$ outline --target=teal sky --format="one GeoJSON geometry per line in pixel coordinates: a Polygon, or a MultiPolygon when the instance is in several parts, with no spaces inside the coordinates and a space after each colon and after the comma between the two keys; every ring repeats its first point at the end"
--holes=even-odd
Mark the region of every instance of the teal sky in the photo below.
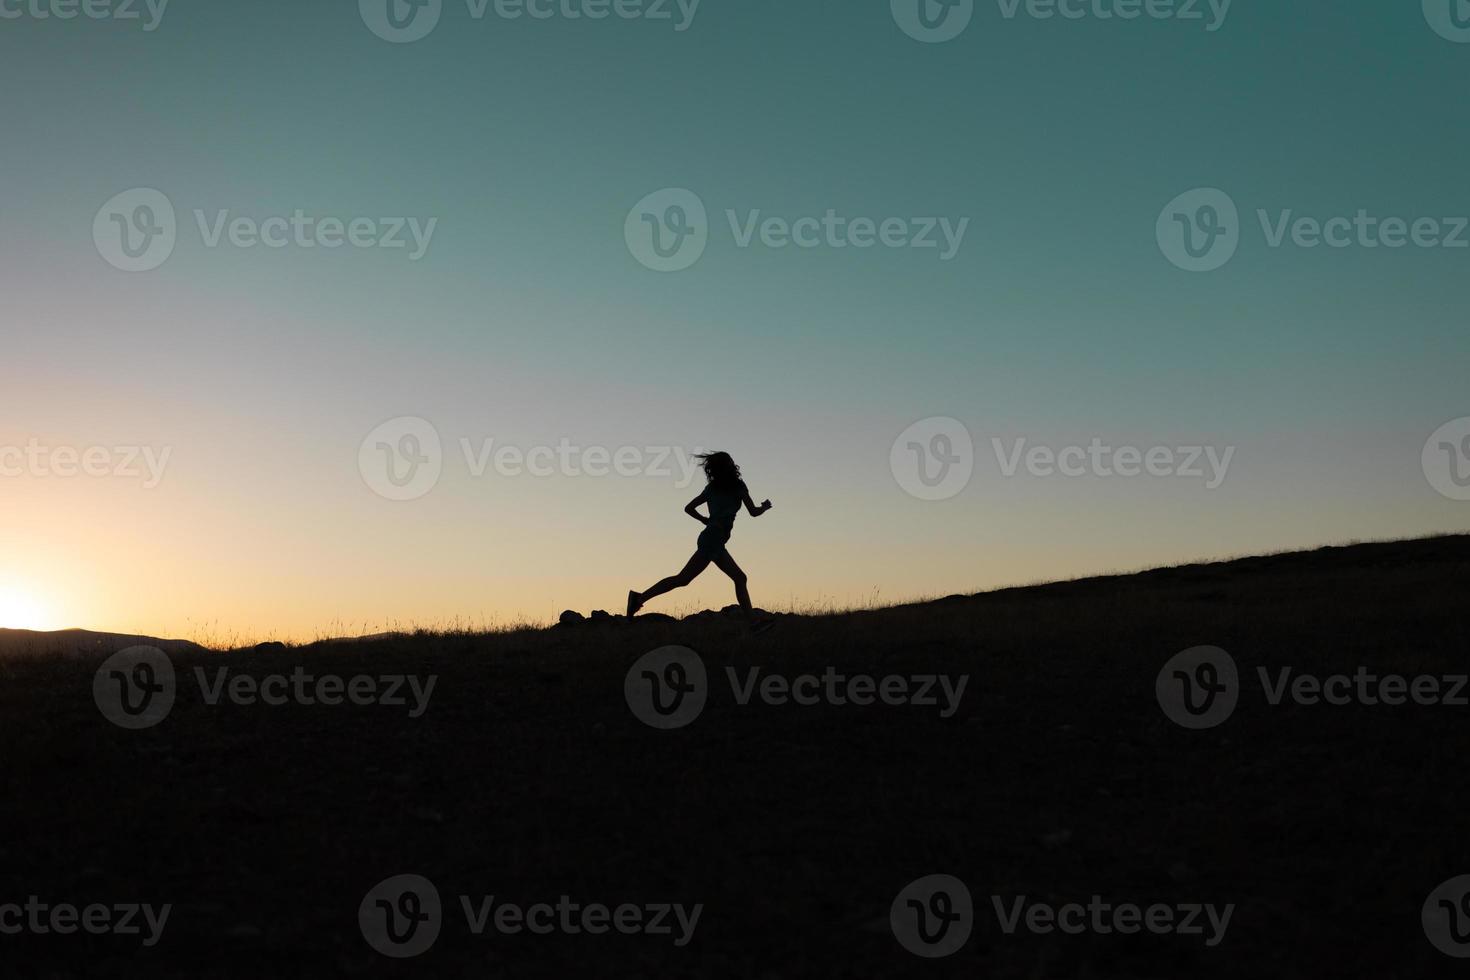
{"type": "MultiPolygon", "coordinates": [[[[455,440],[730,448],[777,511],[739,526],[731,546],[767,603],[895,599],[1217,554],[1463,528],[1469,504],[1436,494],[1420,468],[1424,440],[1446,420],[1470,415],[1470,249],[1268,248],[1255,212],[1448,218],[1470,214],[1469,49],[1431,31],[1419,3],[1236,0],[1219,31],[1196,21],[1005,18],[996,2],[978,3],[969,29],[948,43],[922,44],[902,33],[885,2],[703,0],[686,32],[665,21],[471,18],[463,1],[446,0],[439,27],[417,43],[390,44],[367,30],[354,2],[217,4],[173,0],[156,31],[114,21],[0,19],[0,64],[10,94],[0,111],[0,265],[5,269],[0,370],[0,443],[137,441],[175,446],[172,476],[151,497],[108,482],[66,489],[67,520],[43,480],[11,480],[0,528],[22,546],[6,567],[13,578],[44,567],[38,586],[74,625],[183,631],[186,620],[219,618],[228,630],[297,632],[375,617],[441,621],[456,614],[547,617],[563,606],[614,606],[622,590],[677,569],[698,530],[677,512],[691,494],[655,480],[473,480],[454,464],[430,497],[401,506],[374,498],[356,470],[358,442],[384,418],[421,415],[455,440]],[[990,438],[1238,446],[1232,477],[1216,492],[1160,481],[997,480],[990,438]],[[204,248],[193,209],[241,214],[437,218],[429,252],[415,263],[403,251],[204,248]],[[932,250],[736,248],[723,213],[970,219],[962,249],[947,263],[932,250]],[[980,454],[973,482],[955,499],[925,503],[902,493],[889,470],[889,445],[908,425],[932,415],[963,420],[980,454]],[[129,275],[105,263],[92,243],[92,217],[111,196],[136,186],[160,189],[179,211],[179,245],[161,269],[129,275]],[[710,210],[710,246],[693,268],[663,275],[641,267],[623,241],[624,218],[641,197],[669,186],[692,189],[710,210]],[[1161,255],[1154,224],[1167,201],[1198,186],[1224,189],[1241,209],[1242,240],[1236,257],[1214,273],[1184,273],[1161,255]],[[105,539],[89,562],[56,554],[105,539]]],[[[725,602],[728,584],[710,574],[687,601],[725,602]]]]}

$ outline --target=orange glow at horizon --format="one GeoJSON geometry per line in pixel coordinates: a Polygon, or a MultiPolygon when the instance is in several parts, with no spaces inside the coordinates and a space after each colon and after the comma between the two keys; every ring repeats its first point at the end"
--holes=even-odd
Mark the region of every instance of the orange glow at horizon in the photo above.
{"type": "Polygon", "coordinates": [[[23,587],[0,581],[0,628],[39,631],[49,631],[59,629],[60,625],[55,619],[54,604],[48,600],[23,587]]]}

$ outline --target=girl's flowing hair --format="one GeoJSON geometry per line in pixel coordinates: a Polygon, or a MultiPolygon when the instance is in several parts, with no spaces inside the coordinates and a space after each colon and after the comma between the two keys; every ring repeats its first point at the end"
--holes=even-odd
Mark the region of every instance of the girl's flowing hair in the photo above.
{"type": "Polygon", "coordinates": [[[741,469],[727,452],[712,452],[703,454],[697,454],[693,457],[700,461],[710,487],[725,491],[738,490],[741,485],[741,469]]]}

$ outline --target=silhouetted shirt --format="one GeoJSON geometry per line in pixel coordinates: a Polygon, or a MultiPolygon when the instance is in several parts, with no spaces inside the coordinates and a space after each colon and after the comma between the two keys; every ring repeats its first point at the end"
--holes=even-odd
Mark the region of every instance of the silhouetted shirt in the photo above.
{"type": "Polygon", "coordinates": [[[718,488],[711,486],[707,489],[707,500],[711,524],[731,531],[734,522],[747,491],[743,482],[732,487],[718,488]]]}

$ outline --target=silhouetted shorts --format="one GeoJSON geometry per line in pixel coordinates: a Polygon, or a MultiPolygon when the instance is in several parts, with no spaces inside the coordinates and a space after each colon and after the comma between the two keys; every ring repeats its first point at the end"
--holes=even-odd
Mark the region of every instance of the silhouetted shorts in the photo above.
{"type": "Polygon", "coordinates": [[[727,555],[726,546],[731,534],[730,529],[714,526],[708,526],[698,535],[697,548],[697,554],[712,561],[727,555]]]}

